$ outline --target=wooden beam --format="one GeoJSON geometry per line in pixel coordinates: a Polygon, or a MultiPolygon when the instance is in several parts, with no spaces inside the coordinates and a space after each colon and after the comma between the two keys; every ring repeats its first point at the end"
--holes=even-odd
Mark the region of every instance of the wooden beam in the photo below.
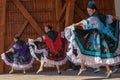
{"type": "MultiPolygon", "coordinates": [[[[5,44],[4,46],[5,40],[5,26],[6,12],[6,0],[0,0],[0,54],[4,52],[4,50],[5,44]]],[[[0,58],[0,73],[3,73],[4,71],[4,64],[2,60],[0,58]]]]}
{"type": "Polygon", "coordinates": [[[62,19],[66,9],[69,2],[68,0],[67,0],[63,8],[62,7],[62,12],[61,10],[60,14],[58,18],[58,21],[62,21],[60,20],[62,19]]]}
{"type": "Polygon", "coordinates": [[[18,31],[19,36],[21,37],[21,36],[29,22],[26,20],[22,26],[23,27],[19,30],[21,31],[18,31]]]}
{"type": "Polygon", "coordinates": [[[57,30],[60,31],[62,30],[61,26],[63,25],[61,23],[65,21],[65,14],[67,6],[69,2],[69,0],[67,0],[62,9],[62,0],[56,0],[56,14],[57,26],[57,30]]]}
{"type": "Polygon", "coordinates": [[[38,34],[40,35],[44,33],[35,20],[30,14],[27,10],[26,8],[25,10],[25,8],[19,0],[12,0],[13,2],[16,6],[21,12],[23,15],[29,22],[38,34]]]}
{"type": "MultiPolygon", "coordinates": [[[[116,15],[115,11],[116,13],[115,8],[115,4],[116,6],[115,1],[116,0],[112,1],[112,6],[111,4],[112,7],[111,11],[112,9],[112,15],[115,16],[116,16],[116,15]]],[[[106,4],[107,4],[107,3],[106,2],[106,4]]],[[[110,13],[109,12],[109,14],[110,14],[110,13]]]]}
{"type": "Polygon", "coordinates": [[[83,19],[87,18],[88,17],[87,14],[85,14],[76,4],[75,6],[75,10],[76,8],[75,13],[77,14],[83,19]]]}
{"type": "MultiPolygon", "coordinates": [[[[22,28],[18,31],[17,35],[18,34],[20,38],[21,36],[29,22],[26,20],[22,26],[22,28]]],[[[12,41],[8,48],[9,49],[13,46],[14,42],[12,41]]]]}
{"type": "Polygon", "coordinates": [[[77,0],[69,0],[68,7],[67,5],[66,12],[65,25],[66,27],[72,24],[74,20],[74,14],[75,2],[77,0]]]}
{"type": "Polygon", "coordinates": [[[64,15],[61,21],[63,24],[65,21],[65,17],[64,15]]]}

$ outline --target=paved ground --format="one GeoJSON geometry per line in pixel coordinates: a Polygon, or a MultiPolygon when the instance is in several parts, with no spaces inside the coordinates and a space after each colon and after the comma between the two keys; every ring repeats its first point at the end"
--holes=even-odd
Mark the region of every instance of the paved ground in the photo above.
{"type": "MultiPolygon", "coordinates": [[[[100,71],[102,72],[97,73],[93,73],[93,70],[88,70],[80,76],[76,76],[78,72],[78,70],[74,71],[62,71],[62,75],[58,75],[57,72],[53,71],[55,72],[43,72],[39,74],[31,73],[27,73],[26,75],[20,74],[22,73],[7,74],[0,74],[0,80],[108,80],[108,79],[107,79],[103,78],[105,77],[105,70],[100,71]]],[[[111,79],[109,79],[109,80],[120,80],[120,72],[115,73],[113,74],[111,79]]]]}

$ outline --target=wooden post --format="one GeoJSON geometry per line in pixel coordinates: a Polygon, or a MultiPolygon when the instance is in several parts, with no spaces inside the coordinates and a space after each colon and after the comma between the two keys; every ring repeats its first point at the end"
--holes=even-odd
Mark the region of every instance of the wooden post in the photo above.
{"type": "Polygon", "coordinates": [[[65,28],[66,27],[72,24],[74,20],[74,14],[75,2],[77,0],[69,0],[68,7],[67,5],[66,12],[65,24],[65,28]]]}
{"type": "Polygon", "coordinates": [[[21,36],[29,22],[28,21],[27,19],[22,26],[22,27],[19,31],[18,33],[20,37],[21,37],[21,36]]]}
{"type": "Polygon", "coordinates": [[[56,19],[58,22],[56,26],[56,30],[59,31],[61,31],[61,27],[60,29],[61,25],[61,24],[59,20],[60,13],[62,9],[62,0],[56,0],[56,19]]]}
{"type": "MultiPolygon", "coordinates": [[[[4,52],[4,44],[5,42],[4,43],[5,39],[5,24],[6,10],[6,0],[0,0],[0,54],[4,52]]],[[[0,73],[3,73],[4,71],[4,67],[3,69],[4,65],[4,64],[2,60],[0,58],[0,73]]]]}
{"type": "MultiPolygon", "coordinates": [[[[66,12],[65,16],[66,14],[65,19],[65,27],[66,27],[72,24],[74,20],[74,13],[75,1],[77,0],[67,0],[68,4],[66,8],[66,12]]],[[[71,63],[69,61],[65,64],[64,68],[66,68],[66,69],[70,67],[71,63]]]]}

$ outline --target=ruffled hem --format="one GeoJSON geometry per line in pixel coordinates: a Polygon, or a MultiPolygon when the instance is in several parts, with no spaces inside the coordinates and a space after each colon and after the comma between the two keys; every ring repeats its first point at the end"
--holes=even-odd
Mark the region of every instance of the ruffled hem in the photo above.
{"type": "Polygon", "coordinates": [[[76,65],[80,65],[82,60],[85,60],[85,65],[89,67],[96,68],[101,67],[99,66],[104,66],[105,64],[112,65],[116,65],[120,63],[120,57],[119,56],[112,58],[102,59],[99,57],[88,56],[83,54],[78,50],[78,56],[76,56],[72,53],[71,52],[67,53],[67,54],[69,58],[68,59],[76,65]]]}
{"type": "Polygon", "coordinates": [[[27,69],[31,68],[34,61],[33,57],[30,62],[27,64],[22,64],[24,65],[20,64],[10,63],[7,59],[5,55],[5,53],[3,53],[2,55],[1,53],[1,58],[5,63],[5,64],[10,66],[14,68],[16,70],[20,70],[27,69]]]}
{"type": "Polygon", "coordinates": [[[76,65],[80,65],[80,59],[77,57],[73,55],[74,56],[68,56],[68,60],[75,64],[76,65]]]}
{"type": "Polygon", "coordinates": [[[95,68],[97,68],[101,66],[104,66],[105,64],[112,65],[118,64],[120,61],[119,57],[112,58],[106,59],[101,59],[100,57],[96,57],[88,56],[81,54],[82,59],[81,57],[80,60],[80,64],[83,58],[84,61],[85,59],[85,64],[90,67],[95,68]]]}
{"type": "Polygon", "coordinates": [[[61,65],[65,64],[68,59],[67,58],[66,56],[63,60],[59,61],[56,61],[48,59],[45,57],[44,60],[47,64],[56,65],[61,65]]]}

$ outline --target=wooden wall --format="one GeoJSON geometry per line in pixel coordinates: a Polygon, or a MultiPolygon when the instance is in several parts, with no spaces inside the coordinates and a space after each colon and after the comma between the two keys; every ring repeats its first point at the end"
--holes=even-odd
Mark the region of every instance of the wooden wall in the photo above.
{"type": "MultiPolygon", "coordinates": [[[[33,27],[35,26],[33,25],[31,25],[31,21],[30,23],[28,18],[27,20],[27,16],[31,16],[34,20],[40,29],[43,31],[44,25],[47,23],[49,23],[54,26],[56,25],[56,11],[55,13],[56,9],[55,7],[56,5],[54,3],[55,0],[19,0],[20,2],[28,12],[31,15],[24,15],[26,14],[25,11],[20,11],[19,6],[16,6],[16,3],[18,3],[11,0],[7,0],[6,21],[6,25],[5,32],[6,30],[5,43],[5,51],[9,49],[11,45],[12,41],[13,43],[13,38],[16,33],[20,33],[22,30],[21,38],[27,41],[28,38],[32,38],[34,39],[38,37],[39,36],[40,36],[33,27]],[[28,24],[27,22],[28,21],[28,24]]],[[[35,61],[34,66],[31,70],[32,71],[36,71],[39,67],[39,63],[35,61]]],[[[10,70],[8,66],[5,65],[5,72],[8,72],[10,70]]],[[[56,27],[53,28],[56,29],[56,27]]],[[[42,36],[42,33],[41,34],[42,36]]]]}
{"type": "MultiPolygon", "coordinates": [[[[4,49],[5,45],[4,47],[5,39],[5,24],[7,23],[5,23],[6,9],[6,0],[0,0],[0,54],[4,52],[4,49]]],[[[0,73],[3,73],[4,69],[4,64],[2,60],[1,59],[0,57],[0,73]]]]}
{"type": "MultiPolygon", "coordinates": [[[[0,39],[0,49],[1,47],[0,53],[1,53],[9,49],[11,46],[13,42],[13,38],[16,33],[20,34],[22,39],[26,41],[27,41],[28,38],[32,38],[34,39],[43,34],[44,33],[43,29],[45,24],[48,23],[49,23],[53,26],[55,30],[60,31],[64,29],[64,27],[65,27],[73,23],[73,22],[77,22],[83,19],[88,17],[86,10],[86,6],[89,0],[0,0],[0,39]],[[69,1],[71,2],[68,2],[69,1]]],[[[97,4],[97,6],[102,12],[114,15],[115,13],[114,4],[114,0],[95,0],[97,4]],[[111,6],[107,5],[110,4],[111,6]]],[[[2,60],[0,60],[0,72],[4,72],[8,73],[8,72],[10,69],[10,67],[6,65],[3,64],[2,60]]],[[[36,71],[39,67],[39,62],[35,61],[33,65],[34,67],[28,71],[36,71]]],[[[52,68],[46,68],[46,70],[55,70],[52,68]]],[[[65,65],[62,68],[68,67],[69,64],[65,65]]]]}

